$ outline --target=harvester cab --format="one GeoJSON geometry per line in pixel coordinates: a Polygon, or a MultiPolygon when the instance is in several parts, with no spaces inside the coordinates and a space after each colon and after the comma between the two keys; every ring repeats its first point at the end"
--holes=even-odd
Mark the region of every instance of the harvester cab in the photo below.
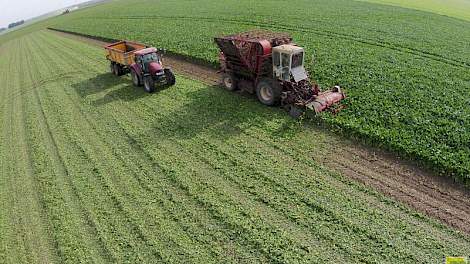
{"type": "Polygon", "coordinates": [[[272,48],[273,68],[274,76],[278,79],[284,81],[290,81],[292,77],[296,83],[309,78],[304,67],[304,49],[300,47],[288,44],[277,46],[272,48]]]}

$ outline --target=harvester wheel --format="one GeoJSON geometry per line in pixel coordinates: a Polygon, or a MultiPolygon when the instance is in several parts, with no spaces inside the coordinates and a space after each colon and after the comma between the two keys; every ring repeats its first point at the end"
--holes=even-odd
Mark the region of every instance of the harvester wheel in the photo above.
{"type": "Polygon", "coordinates": [[[228,73],[224,73],[223,75],[222,73],[222,83],[225,89],[229,91],[233,91],[237,89],[237,81],[236,77],[232,74],[228,73]]]}
{"type": "Polygon", "coordinates": [[[176,81],[175,75],[173,73],[170,69],[164,69],[165,74],[167,82],[168,85],[171,86],[175,85],[176,81]]]}
{"type": "Polygon", "coordinates": [[[282,90],[282,89],[278,82],[268,78],[263,78],[258,84],[256,88],[256,92],[258,99],[262,104],[270,106],[274,105],[279,102],[282,90]]]}
{"type": "Polygon", "coordinates": [[[155,92],[155,82],[152,77],[153,76],[145,76],[144,79],[144,88],[146,92],[151,93],[155,92]]]}
{"type": "Polygon", "coordinates": [[[139,77],[135,71],[136,70],[131,69],[131,73],[132,81],[134,85],[134,86],[138,87],[142,85],[141,82],[140,78],[139,77]]]}

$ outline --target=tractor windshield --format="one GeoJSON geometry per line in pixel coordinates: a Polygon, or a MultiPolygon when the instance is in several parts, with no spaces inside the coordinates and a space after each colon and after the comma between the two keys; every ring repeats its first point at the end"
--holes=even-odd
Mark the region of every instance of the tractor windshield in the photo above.
{"type": "Polygon", "coordinates": [[[146,54],[142,56],[142,61],[144,64],[147,63],[154,61],[158,62],[160,61],[158,55],[155,53],[148,53],[150,54],[146,54]]]}
{"type": "Polygon", "coordinates": [[[296,67],[304,65],[303,64],[303,54],[304,56],[303,52],[298,52],[300,53],[293,54],[292,59],[292,68],[296,68],[296,67]]]}

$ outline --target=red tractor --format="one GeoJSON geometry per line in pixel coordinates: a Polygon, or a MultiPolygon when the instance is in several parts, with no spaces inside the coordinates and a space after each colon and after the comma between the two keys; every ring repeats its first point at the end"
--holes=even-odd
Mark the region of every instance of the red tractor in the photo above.
{"type": "Polygon", "coordinates": [[[294,116],[300,116],[306,108],[311,109],[318,113],[341,101],[345,96],[340,87],[336,86],[329,91],[321,92],[317,84],[312,84],[304,67],[304,49],[292,43],[292,39],[288,34],[263,31],[252,31],[223,37],[218,37],[214,39],[220,50],[219,58],[221,67],[223,86],[228,90],[240,89],[252,93],[256,93],[258,100],[262,103],[269,106],[280,104],[284,107],[294,116]]]}
{"type": "Polygon", "coordinates": [[[160,50],[153,47],[148,47],[139,43],[127,41],[121,41],[109,45],[105,47],[107,53],[106,57],[110,62],[110,68],[112,73],[119,76],[130,72],[134,86],[144,86],[145,91],[151,93],[155,91],[156,84],[174,85],[176,81],[175,77],[170,68],[163,68],[160,50]]]}

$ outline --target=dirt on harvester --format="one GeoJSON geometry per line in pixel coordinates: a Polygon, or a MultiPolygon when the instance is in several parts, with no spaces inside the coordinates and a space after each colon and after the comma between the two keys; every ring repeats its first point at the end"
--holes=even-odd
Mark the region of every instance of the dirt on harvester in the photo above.
{"type": "MultiPolygon", "coordinates": [[[[470,191],[453,182],[452,179],[438,176],[431,172],[421,168],[413,162],[405,161],[393,154],[380,150],[359,144],[351,140],[347,140],[327,131],[316,128],[312,128],[317,133],[326,135],[318,138],[318,147],[309,155],[318,163],[384,194],[446,224],[464,232],[470,235],[470,191]]],[[[215,68],[197,64],[179,57],[166,56],[164,61],[178,73],[210,85],[220,84],[220,77],[215,68]]],[[[76,39],[98,46],[104,46],[109,43],[71,34],[57,32],[63,36],[76,39]]]]}

